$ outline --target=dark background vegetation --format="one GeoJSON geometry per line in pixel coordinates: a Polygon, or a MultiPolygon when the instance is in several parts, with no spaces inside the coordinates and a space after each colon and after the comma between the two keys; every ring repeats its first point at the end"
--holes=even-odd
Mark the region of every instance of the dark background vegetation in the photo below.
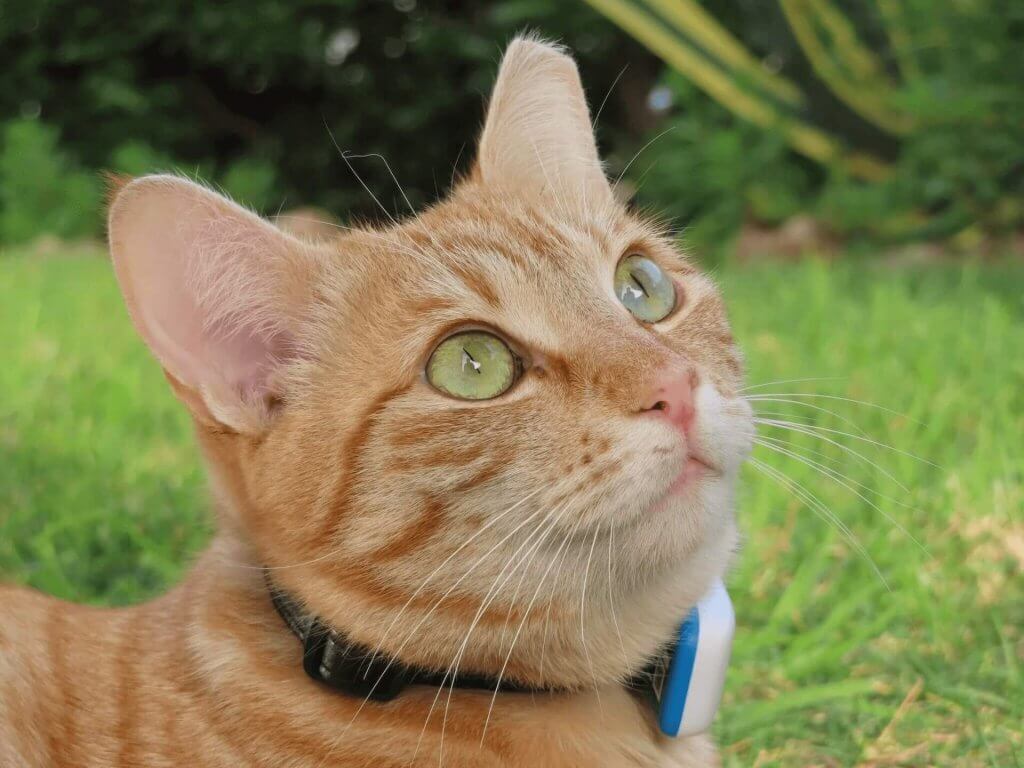
{"type": "MultiPolygon", "coordinates": [[[[643,113],[647,93],[659,68],[654,58],[583,4],[538,2],[439,2],[340,0],[325,3],[282,0],[196,4],[189,2],[138,3],[126,13],[72,0],[56,0],[7,16],[0,38],[4,76],[0,88],[0,114],[22,116],[7,123],[3,145],[5,210],[40,205],[63,185],[39,175],[36,165],[71,185],[62,193],[79,205],[83,215],[56,224],[67,234],[91,231],[96,205],[89,197],[95,181],[72,170],[110,169],[131,174],[172,167],[212,179],[249,204],[272,213],[277,207],[316,204],[339,214],[381,215],[332,145],[356,154],[377,153],[387,159],[414,206],[431,201],[448,189],[454,169],[465,169],[472,158],[472,145],[482,123],[484,105],[504,44],[523,27],[538,28],[574,47],[596,99],[603,95],[627,62],[633,62],[601,116],[608,140],[633,144],[652,126],[643,113]]],[[[378,157],[352,160],[356,171],[379,198],[394,209],[402,199],[383,162],[378,157]]],[[[29,235],[33,226],[5,217],[7,237],[29,235]]]]}
{"type": "MultiPolygon", "coordinates": [[[[438,198],[469,162],[500,51],[513,34],[527,27],[566,43],[577,55],[594,110],[601,102],[600,138],[614,176],[625,170],[640,203],[671,215],[699,246],[727,245],[742,228],[772,227],[809,215],[831,238],[874,244],[935,240],[968,245],[1011,237],[1022,227],[1024,189],[1024,4],[1010,0],[908,0],[899,4],[918,74],[899,80],[898,53],[876,0],[835,2],[898,84],[892,100],[923,127],[908,136],[894,136],[853,112],[828,88],[796,40],[778,4],[764,0],[709,0],[702,5],[768,69],[790,78],[807,96],[801,117],[834,135],[842,144],[893,164],[886,180],[866,182],[796,154],[778,130],[750,125],[583,2],[448,0],[257,0],[218,2],[81,3],[76,0],[0,1],[0,242],[23,242],[45,233],[67,238],[100,234],[103,169],[132,174],[168,168],[198,175],[265,213],[309,204],[346,218],[383,216],[335,150],[386,157],[414,207],[438,198]]],[[[401,210],[405,203],[380,157],[353,158],[352,167],[387,208],[401,210]]]]}

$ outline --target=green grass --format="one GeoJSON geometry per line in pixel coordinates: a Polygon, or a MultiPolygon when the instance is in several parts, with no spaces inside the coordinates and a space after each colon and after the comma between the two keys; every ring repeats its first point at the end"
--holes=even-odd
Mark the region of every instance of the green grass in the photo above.
{"type": "MultiPolygon", "coordinates": [[[[758,407],[825,428],[865,434],[927,461],[830,432],[824,435],[867,456],[878,468],[854,459],[837,446],[799,434],[765,431],[803,455],[831,464],[883,512],[799,462],[759,448],[755,454],[813,493],[849,527],[857,547],[778,484],[749,468],[740,504],[745,547],[730,582],[740,624],[726,698],[716,730],[729,765],[1021,765],[1024,761],[1024,388],[1024,271],[1009,266],[911,271],[810,264],[719,270],[737,332],[748,354],[752,383],[820,376],[837,380],[772,385],[756,392],[814,392],[884,404],[901,415],[837,400],[806,400],[853,422],[794,404],[761,402],[758,407]]],[[[185,417],[129,325],[106,261],[89,257],[42,259],[7,254],[0,262],[0,575],[65,597],[103,603],[127,603],[155,594],[175,579],[209,534],[204,483],[185,417]]]]}

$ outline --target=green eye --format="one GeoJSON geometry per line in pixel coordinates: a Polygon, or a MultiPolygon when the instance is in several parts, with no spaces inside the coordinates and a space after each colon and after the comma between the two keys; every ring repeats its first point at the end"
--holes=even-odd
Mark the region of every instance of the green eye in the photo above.
{"type": "Polygon", "coordinates": [[[624,256],[615,270],[614,286],[616,294],[627,309],[638,319],[644,322],[653,323],[662,320],[672,312],[676,303],[676,292],[674,282],[656,263],[645,257],[637,254],[624,256]]]}
{"type": "Polygon", "coordinates": [[[494,398],[505,392],[515,381],[517,374],[517,359],[507,345],[493,334],[481,331],[464,331],[445,339],[434,351],[427,364],[426,373],[428,381],[437,389],[456,398],[468,400],[481,400],[494,398]]]}

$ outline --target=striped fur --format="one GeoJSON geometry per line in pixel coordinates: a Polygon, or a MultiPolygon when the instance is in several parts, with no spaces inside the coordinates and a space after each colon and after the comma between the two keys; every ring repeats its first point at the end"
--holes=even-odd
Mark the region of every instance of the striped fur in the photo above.
{"type": "Polygon", "coordinates": [[[735,480],[752,434],[749,409],[737,395],[743,369],[716,289],[657,227],[620,207],[601,173],[572,59],[548,44],[520,39],[506,54],[476,169],[442,204],[388,228],[340,230],[331,238],[299,239],[275,230],[192,183],[162,176],[126,183],[116,192],[111,211],[111,248],[131,314],[193,416],[217,505],[219,533],[181,585],[154,602],[118,611],[70,605],[18,588],[0,588],[0,764],[4,766],[703,766],[717,763],[707,739],[661,739],[650,711],[620,685],[672,634],[673,627],[728,564],[737,540],[732,511],[735,480]],[[326,691],[303,676],[298,643],[273,611],[258,569],[263,565],[311,610],[361,643],[422,666],[485,673],[569,692],[537,696],[485,692],[412,688],[390,704],[365,703],[326,691]],[[182,284],[195,310],[209,314],[196,332],[233,344],[231,355],[266,353],[240,390],[225,384],[229,365],[204,372],[208,343],[191,357],[167,353],[137,282],[148,267],[133,238],[143,205],[154,217],[169,209],[205,217],[182,284]],[[490,402],[458,402],[435,392],[423,378],[424,363],[437,342],[456,328],[494,328],[524,357],[526,373],[511,391],[490,402]],[[672,427],[636,416],[642,390],[659,369],[681,360],[697,368],[697,436],[716,469],[684,494],[667,495],[689,450],[672,427]],[[640,250],[668,270],[678,284],[683,306],[653,328],[636,322],[615,298],[611,277],[620,256],[640,250]]]}

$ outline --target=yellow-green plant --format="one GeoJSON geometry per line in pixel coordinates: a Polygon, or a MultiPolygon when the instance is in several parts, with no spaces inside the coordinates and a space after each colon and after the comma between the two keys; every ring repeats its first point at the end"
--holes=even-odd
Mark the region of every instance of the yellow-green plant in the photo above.
{"type": "Polygon", "coordinates": [[[672,121],[679,130],[648,151],[656,157],[642,176],[645,194],[662,197],[690,230],[710,244],[721,242],[750,219],[773,224],[801,212],[811,213],[844,237],[888,243],[928,239],[1006,237],[1024,227],[1024,97],[1019,85],[1024,79],[1018,32],[1024,24],[1024,5],[983,0],[937,3],[930,0],[766,0],[745,4],[749,14],[738,22],[751,39],[772,40],[779,55],[799,54],[784,71],[773,71],[714,15],[734,4],[717,0],[585,0],[666,62],[671,71],[666,80],[681,104],[672,121]],[[818,168],[792,157],[793,152],[812,159],[818,168]]]}
{"type": "Polygon", "coordinates": [[[828,0],[779,0],[780,5],[796,38],[818,75],[843,102],[855,112],[882,130],[897,135],[907,135],[915,129],[914,120],[894,108],[894,87],[885,74],[884,68],[872,51],[861,42],[852,23],[828,0]]]}
{"type": "MultiPolygon", "coordinates": [[[[585,0],[733,113],[760,126],[778,130],[794,150],[822,164],[839,167],[852,176],[867,180],[881,180],[889,174],[888,163],[871,154],[846,148],[837,137],[803,119],[799,113],[806,100],[798,86],[782,76],[767,71],[745,47],[694,0],[585,0]]],[[[818,75],[843,102],[865,119],[888,133],[903,135],[914,130],[914,122],[895,107],[895,89],[874,53],[860,41],[853,25],[829,0],[779,0],[791,29],[818,75]]]]}

